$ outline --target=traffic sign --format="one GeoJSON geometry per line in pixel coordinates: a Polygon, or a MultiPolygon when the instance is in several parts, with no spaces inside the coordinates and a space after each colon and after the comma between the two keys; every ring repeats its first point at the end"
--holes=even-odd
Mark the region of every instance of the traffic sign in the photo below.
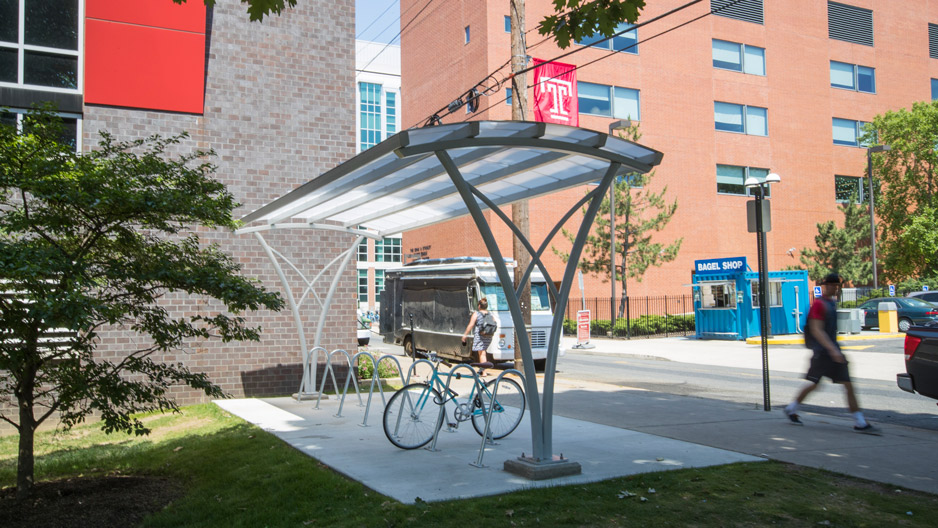
{"type": "Polygon", "coordinates": [[[819,286],[814,286],[813,290],[814,292],[814,297],[817,298],[821,297],[822,296],[821,287],[819,286]]]}
{"type": "Polygon", "coordinates": [[[895,285],[890,284],[888,288],[889,288],[889,296],[895,296],[895,285]]]}

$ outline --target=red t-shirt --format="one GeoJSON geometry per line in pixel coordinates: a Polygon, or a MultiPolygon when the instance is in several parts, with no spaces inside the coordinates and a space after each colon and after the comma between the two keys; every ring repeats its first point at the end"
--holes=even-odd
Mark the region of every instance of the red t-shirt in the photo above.
{"type": "Polygon", "coordinates": [[[808,319],[817,319],[815,320],[825,321],[826,311],[825,303],[820,299],[816,299],[812,304],[809,310],[808,315],[808,319]]]}

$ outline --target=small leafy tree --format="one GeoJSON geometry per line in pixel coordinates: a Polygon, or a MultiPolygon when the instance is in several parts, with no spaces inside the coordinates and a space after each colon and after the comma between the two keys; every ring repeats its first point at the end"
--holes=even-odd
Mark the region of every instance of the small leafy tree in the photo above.
{"type": "Polygon", "coordinates": [[[28,497],[33,487],[35,430],[56,412],[66,430],[94,412],[101,416],[104,432],[149,433],[145,425],[131,414],[154,410],[178,410],[168,391],[172,385],[185,384],[214,398],[225,395],[204,373],[191,372],[185,365],[160,363],[156,354],[179,348],[192,339],[258,340],[260,329],[248,326],[240,313],[261,308],[280,310],[281,298],[238,274],[240,266],[214,246],[204,246],[189,227],[235,228],[231,213],[237,205],[224,185],[211,177],[216,167],[202,159],[211,153],[200,151],[167,160],[165,151],[186,136],[122,142],[103,132],[97,149],[83,155],[58,142],[60,122],[48,111],[33,111],[25,117],[21,133],[9,125],[0,128],[0,348],[0,418],[19,430],[17,496],[28,497]],[[146,337],[144,345],[129,345],[115,361],[94,355],[101,328],[122,326],[146,337]],[[226,308],[223,313],[193,314],[171,313],[157,301],[171,291],[217,299],[226,308]],[[16,403],[15,415],[1,412],[10,403],[16,403]]]}
{"type": "Polygon", "coordinates": [[[830,272],[839,272],[846,281],[854,285],[863,285],[872,283],[872,267],[870,237],[870,222],[867,208],[855,203],[855,199],[837,207],[844,215],[843,227],[838,227],[834,221],[817,223],[818,233],[815,239],[816,249],[805,248],[801,250],[800,261],[813,280],[820,280],[830,272]]]}
{"type": "Polygon", "coordinates": [[[864,140],[870,143],[878,142],[890,146],[890,150],[872,155],[875,179],[880,183],[880,192],[876,195],[875,212],[879,220],[877,226],[878,259],[884,278],[897,282],[907,278],[938,277],[938,200],[938,101],[914,103],[911,109],[901,109],[876,116],[868,127],[864,140]]]}
{"type": "MultiPolygon", "coordinates": [[[[594,222],[594,231],[587,238],[579,265],[583,272],[596,274],[606,282],[611,275],[612,265],[616,266],[616,276],[621,281],[622,291],[618,317],[623,317],[627,291],[627,280],[633,278],[640,282],[648,267],[659,266],[675,259],[683,241],[683,237],[669,244],[652,241],[654,234],[662,230],[670,221],[677,209],[677,200],[670,202],[666,201],[667,186],[657,193],[648,188],[655,174],[653,170],[646,174],[631,173],[616,180],[614,184],[615,209],[616,251],[614,261],[610,256],[611,243],[610,228],[610,205],[608,197],[603,200],[594,222]]],[[[636,125],[625,131],[623,137],[636,142],[641,136],[636,125]]],[[[553,252],[565,262],[569,260],[569,253],[552,247],[553,252]]],[[[562,234],[573,243],[576,235],[563,228],[562,234]]]]}

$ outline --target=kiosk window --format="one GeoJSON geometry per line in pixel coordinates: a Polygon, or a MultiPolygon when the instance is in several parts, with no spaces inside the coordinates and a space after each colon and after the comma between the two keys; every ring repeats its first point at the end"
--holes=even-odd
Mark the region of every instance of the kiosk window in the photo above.
{"type": "MultiPolygon", "coordinates": [[[[770,280],[766,293],[768,302],[770,307],[778,307],[782,306],[782,286],[781,282],[770,280]]],[[[751,283],[752,301],[753,307],[759,307],[759,281],[754,279],[751,283]]]]}
{"type": "Polygon", "coordinates": [[[736,308],[735,284],[730,282],[724,283],[703,283],[699,284],[701,296],[701,308],[736,308]]]}

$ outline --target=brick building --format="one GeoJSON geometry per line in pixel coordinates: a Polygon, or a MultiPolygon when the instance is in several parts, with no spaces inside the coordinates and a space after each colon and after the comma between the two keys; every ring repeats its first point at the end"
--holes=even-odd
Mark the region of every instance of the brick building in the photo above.
{"type": "MultiPolygon", "coordinates": [[[[190,138],[178,151],[212,147],[216,152],[217,176],[242,204],[234,215],[242,216],[355,155],[354,0],[307,0],[259,23],[250,23],[244,5],[237,0],[219,0],[211,10],[200,0],[190,0],[180,7],[169,0],[56,0],[15,0],[1,4],[6,11],[0,13],[0,106],[11,108],[3,118],[13,122],[34,102],[54,100],[74,130],[77,149],[88,150],[96,145],[98,130],[107,130],[119,139],[189,132],[190,138]]],[[[260,343],[198,342],[160,359],[169,362],[185,362],[193,371],[204,371],[233,396],[295,393],[301,372],[301,350],[292,316],[288,312],[247,314],[249,324],[263,327],[260,343]]],[[[353,238],[342,233],[270,233],[267,239],[304,270],[319,268],[352,243],[353,238]]],[[[217,243],[243,265],[243,274],[259,278],[269,290],[282,291],[281,285],[264,252],[253,238],[226,232],[200,231],[203,240],[217,243]]],[[[351,269],[341,279],[322,343],[327,349],[355,348],[356,277],[351,269]]],[[[102,334],[99,354],[117,358],[141,338],[116,327],[102,334]]],[[[216,310],[203,299],[166,298],[173,310],[216,310]]],[[[302,311],[306,325],[314,325],[319,312],[311,307],[302,311]]],[[[202,396],[193,392],[179,392],[180,403],[198,402],[202,396]]],[[[293,276],[295,291],[303,292],[299,278],[293,276]]]]}
{"type": "MultiPolygon", "coordinates": [[[[858,127],[876,115],[933,97],[938,68],[938,17],[938,3],[921,0],[894,2],[882,0],[793,0],[779,3],[759,0],[701,2],[604,43],[575,43],[564,51],[532,29],[553,7],[548,0],[526,1],[527,55],[544,60],[575,50],[559,61],[578,65],[579,126],[605,132],[613,121],[627,117],[640,123],[641,143],[665,153],[651,186],[657,190],[667,185],[667,197],[678,200],[677,214],[655,240],[666,243],[683,236],[684,242],[676,261],[648,270],[642,282],[629,281],[629,295],[688,294],[694,259],[745,256],[756,269],[756,240],[746,227],[747,177],[779,173],[783,183],[771,185],[772,230],[767,236],[769,270],[799,264],[800,249],[813,246],[817,222],[841,218],[836,206],[862,187],[867,151],[858,141],[858,127]]],[[[496,71],[483,87],[507,78],[510,53],[509,2],[456,0],[430,5],[402,34],[402,86],[405,127],[416,125],[496,71]]],[[[435,257],[485,254],[470,221],[456,221],[403,234],[403,253],[435,257]]],[[[541,240],[558,211],[565,211],[588,190],[581,188],[530,201],[532,239],[541,240]]],[[[482,101],[479,112],[469,115],[463,108],[442,120],[447,123],[471,119],[511,119],[505,83],[482,101]]],[[[686,4],[679,0],[648,2],[639,24],[686,4]]],[[[594,276],[586,276],[586,297],[609,297],[609,284],[594,276]]],[[[499,244],[510,255],[510,232],[498,225],[499,244]]],[[[559,258],[547,254],[550,268],[560,270],[559,258]]],[[[402,13],[423,1],[402,0],[402,13]]],[[[558,237],[553,244],[564,250],[570,243],[558,237]]]]}

